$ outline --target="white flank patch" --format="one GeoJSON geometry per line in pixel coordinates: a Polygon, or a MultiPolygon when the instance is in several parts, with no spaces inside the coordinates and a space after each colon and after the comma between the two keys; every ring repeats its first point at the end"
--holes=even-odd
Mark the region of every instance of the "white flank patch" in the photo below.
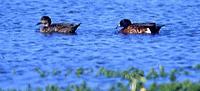
{"type": "Polygon", "coordinates": [[[145,33],[151,33],[150,29],[148,27],[146,32],[145,30],[145,33]]]}

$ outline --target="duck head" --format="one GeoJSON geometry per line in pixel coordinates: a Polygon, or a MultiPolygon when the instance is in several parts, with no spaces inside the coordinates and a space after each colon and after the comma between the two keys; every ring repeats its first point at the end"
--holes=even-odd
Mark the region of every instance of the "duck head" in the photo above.
{"type": "Polygon", "coordinates": [[[47,27],[51,25],[51,18],[48,16],[42,16],[39,23],[36,24],[38,25],[42,24],[43,26],[47,27]]]}
{"type": "Polygon", "coordinates": [[[121,20],[119,24],[116,28],[121,27],[125,28],[132,24],[130,20],[128,19],[124,19],[122,20],[121,20]]]}

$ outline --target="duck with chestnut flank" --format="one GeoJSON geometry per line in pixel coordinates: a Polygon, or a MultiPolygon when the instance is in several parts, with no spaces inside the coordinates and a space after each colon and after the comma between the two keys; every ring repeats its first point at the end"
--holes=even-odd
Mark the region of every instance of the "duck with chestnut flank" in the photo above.
{"type": "Polygon", "coordinates": [[[42,16],[39,23],[36,24],[38,25],[42,24],[43,25],[40,29],[40,32],[46,33],[50,33],[55,32],[69,34],[75,33],[75,32],[80,25],[82,23],[80,23],[76,25],[77,24],[67,23],[53,23],[51,22],[51,18],[48,16],[42,16]]]}
{"type": "Polygon", "coordinates": [[[158,34],[162,26],[165,26],[163,25],[159,25],[155,23],[130,23],[132,22],[128,19],[125,19],[121,20],[119,24],[116,28],[120,27],[124,27],[119,31],[119,33],[128,34],[158,34]]]}

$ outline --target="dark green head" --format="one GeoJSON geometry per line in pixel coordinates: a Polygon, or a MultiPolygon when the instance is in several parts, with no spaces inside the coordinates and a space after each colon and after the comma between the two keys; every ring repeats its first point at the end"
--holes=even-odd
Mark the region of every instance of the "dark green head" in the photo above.
{"type": "Polygon", "coordinates": [[[128,19],[122,19],[116,28],[117,30],[118,27],[122,27],[125,28],[132,24],[130,20],[128,19]]]}
{"type": "Polygon", "coordinates": [[[125,27],[123,28],[127,27],[132,24],[130,20],[128,19],[125,19],[121,20],[119,26],[121,27],[125,27]]]}

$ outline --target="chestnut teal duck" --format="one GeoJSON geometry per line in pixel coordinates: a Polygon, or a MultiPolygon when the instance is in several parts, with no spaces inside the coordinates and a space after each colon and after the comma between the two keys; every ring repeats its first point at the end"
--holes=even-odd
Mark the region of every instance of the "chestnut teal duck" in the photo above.
{"type": "Polygon", "coordinates": [[[163,25],[159,25],[155,23],[130,23],[132,22],[128,19],[125,19],[121,20],[119,24],[116,28],[120,27],[124,27],[119,31],[119,33],[128,34],[158,34],[162,26],[165,26],[163,25]]]}
{"type": "Polygon", "coordinates": [[[47,33],[51,33],[55,32],[69,34],[75,33],[75,32],[80,25],[82,23],[77,24],[67,23],[53,23],[51,22],[51,18],[48,16],[42,16],[39,23],[36,24],[38,25],[42,24],[42,27],[40,28],[40,32],[47,33]]]}

